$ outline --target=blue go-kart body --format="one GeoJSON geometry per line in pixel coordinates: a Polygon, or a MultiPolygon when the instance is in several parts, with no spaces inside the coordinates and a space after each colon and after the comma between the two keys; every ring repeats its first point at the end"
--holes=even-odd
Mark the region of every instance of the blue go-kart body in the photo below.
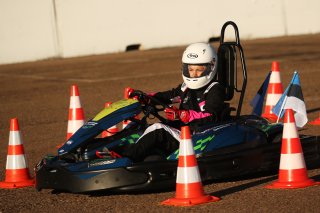
{"type": "MultiPolygon", "coordinates": [[[[122,121],[133,117],[140,113],[141,107],[139,101],[128,99],[113,103],[109,108],[101,111],[97,116],[86,123],[59,149],[56,156],[48,155],[39,162],[35,169],[37,189],[53,189],[78,193],[106,190],[115,191],[137,191],[160,190],[174,186],[176,178],[178,150],[165,158],[159,159],[146,158],[144,162],[134,163],[126,157],[110,159],[97,158],[95,152],[105,147],[110,148],[129,143],[134,143],[139,138],[146,126],[133,121],[132,125],[116,134],[108,137],[103,140],[91,141],[103,131],[122,121]]],[[[283,124],[272,124],[262,118],[255,115],[241,116],[235,120],[215,124],[203,131],[193,135],[192,139],[202,180],[207,181],[220,180],[253,175],[277,171],[279,165],[282,130],[283,124]]],[[[301,136],[301,143],[303,147],[306,162],[309,167],[313,167],[319,164],[319,140],[314,136],[301,136]]]]}

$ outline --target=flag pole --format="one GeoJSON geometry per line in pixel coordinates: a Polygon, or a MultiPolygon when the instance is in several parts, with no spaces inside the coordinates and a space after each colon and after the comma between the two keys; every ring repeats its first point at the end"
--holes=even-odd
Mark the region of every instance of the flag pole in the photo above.
{"type": "MultiPolygon", "coordinates": [[[[279,116],[278,115],[276,123],[278,123],[282,113],[284,107],[287,99],[287,95],[286,95],[284,100],[281,106],[279,116]]],[[[289,85],[288,89],[286,93],[290,93],[288,92],[290,91],[293,84],[293,82],[297,74],[297,72],[295,71],[292,79],[289,85]]]]}
{"type": "MultiPolygon", "coordinates": [[[[280,109],[279,116],[277,116],[277,120],[276,123],[278,123],[282,113],[285,103],[287,99],[287,96],[285,96],[285,98],[282,104],[280,109]]],[[[288,91],[289,91],[289,90],[288,89],[288,91]]]]}

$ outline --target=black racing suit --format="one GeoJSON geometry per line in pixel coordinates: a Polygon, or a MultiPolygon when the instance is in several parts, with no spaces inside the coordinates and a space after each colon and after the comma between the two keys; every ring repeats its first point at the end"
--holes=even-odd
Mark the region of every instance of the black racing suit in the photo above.
{"type": "Polygon", "coordinates": [[[179,101],[180,105],[179,109],[184,110],[188,110],[190,117],[189,122],[185,124],[180,121],[180,125],[177,126],[175,121],[175,128],[159,123],[153,124],[146,129],[144,133],[135,144],[131,144],[121,151],[121,155],[129,158],[135,162],[143,161],[148,155],[160,154],[167,156],[179,148],[179,143],[180,127],[183,125],[188,125],[192,131],[206,124],[218,121],[221,113],[224,108],[224,99],[225,95],[224,88],[217,82],[212,82],[202,88],[198,89],[188,89],[184,83],[171,90],[154,94],[153,96],[165,103],[173,103],[179,101]]]}

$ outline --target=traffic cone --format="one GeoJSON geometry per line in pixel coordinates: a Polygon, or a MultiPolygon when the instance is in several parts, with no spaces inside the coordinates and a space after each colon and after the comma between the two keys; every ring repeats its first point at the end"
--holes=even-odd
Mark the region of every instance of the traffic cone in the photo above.
{"type": "MultiPolygon", "coordinates": [[[[81,104],[79,94],[79,90],[77,85],[72,85],[71,88],[70,93],[70,97],[69,112],[68,119],[67,134],[66,139],[68,140],[79,128],[83,126],[84,122],[84,112],[81,106],[81,104]]],[[[64,143],[61,144],[56,146],[56,148],[60,148],[64,143]]]]}
{"type": "Polygon", "coordinates": [[[84,122],[84,112],[81,106],[78,87],[77,85],[72,85],[71,88],[69,111],[68,123],[67,132],[67,140],[81,127],[83,126],[84,122]]]}
{"type": "MultiPolygon", "coordinates": [[[[129,93],[131,92],[132,88],[128,87],[127,86],[124,90],[124,99],[128,99],[130,98],[129,95],[130,95],[129,93]]],[[[129,120],[124,120],[122,123],[122,129],[124,129],[129,125],[131,121],[129,120]]],[[[139,115],[136,115],[135,118],[138,119],[139,119],[139,115]]]]}
{"type": "Polygon", "coordinates": [[[271,73],[269,82],[268,87],[266,101],[265,110],[262,116],[272,122],[276,122],[277,121],[277,117],[272,111],[273,107],[276,105],[280,98],[283,93],[283,87],[281,81],[280,73],[279,62],[273,60],[271,68],[271,73]]]}
{"type": "Polygon", "coordinates": [[[124,89],[124,99],[129,99],[130,92],[132,89],[133,88],[127,87],[124,89]]]}
{"type": "Polygon", "coordinates": [[[122,123],[122,129],[124,129],[128,126],[131,121],[129,120],[124,120],[122,123]]]}
{"type": "Polygon", "coordinates": [[[179,154],[176,183],[176,194],[175,198],[171,198],[160,203],[164,205],[185,206],[191,206],[204,203],[217,201],[221,199],[220,198],[205,194],[202,186],[201,179],[197,163],[191,138],[190,131],[188,126],[183,126],[181,130],[179,154]]]}
{"type": "Polygon", "coordinates": [[[320,114],[319,117],[314,120],[310,122],[309,123],[309,124],[314,125],[320,125],[320,114]]]}
{"type": "MultiPolygon", "coordinates": [[[[106,137],[111,136],[118,132],[118,129],[116,125],[115,125],[111,127],[104,131],[103,131],[101,136],[102,138],[106,137]]],[[[111,102],[106,102],[105,104],[105,108],[107,108],[113,103],[111,102]]]]}
{"type": "Polygon", "coordinates": [[[10,124],[9,142],[8,149],[5,179],[3,182],[0,182],[0,188],[20,188],[34,185],[34,179],[31,180],[24,152],[23,142],[22,142],[17,118],[12,118],[10,124]]]}
{"type": "MultiPolygon", "coordinates": [[[[124,90],[124,98],[127,99],[129,98],[129,93],[130,87],[126,87],[124,90]]],[[[131,121],[129,120],[124,120],[122,123],[122,129],[124,129],[128,126],[131,121]]]]}
{"type": "Polygon", "coordinates": [[[279,170],[278,180],[265,187],[268,188],[285,188],[289,189],[294,188],[301,188],[314,185],[318,183],[308,178],[307,171],[299,137],[296,127],[295,121],[294,114],[292,109],[287,109],[285,113],[284,122],[282,141],[281,154],[279,170]]]}

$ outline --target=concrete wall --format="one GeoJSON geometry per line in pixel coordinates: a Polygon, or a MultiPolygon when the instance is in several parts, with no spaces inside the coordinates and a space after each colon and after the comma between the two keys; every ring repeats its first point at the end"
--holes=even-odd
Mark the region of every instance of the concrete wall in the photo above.
{"type": "Polygon", "coordinates": [[[52,1],[46,0],[0,0],[0,64],[28,61],[49,58],[57,56],[57,42],[54,16],[53,12],[52,1]]]}
{"type": "MultiPolygon", "coordinates": [[[[181,45],[199,41],[206,41],[213,36],[219,36],[221,27],[226,21],[232,20],[238,24],[241,39],[246,39],[301,34],[320,33],[320,12],[320,0],[307,0],[303,1],[295,0],[210,0],[163,0],[159,1],[141,0],[13,0],[0,0],[0,64],[31,61],[55,57],[69,57],[107,53],[124,51],[129,44],[141,44],[143,49],[181,45]]],[[[233,36],[229,32],[226,37],[233,36]]]]}

